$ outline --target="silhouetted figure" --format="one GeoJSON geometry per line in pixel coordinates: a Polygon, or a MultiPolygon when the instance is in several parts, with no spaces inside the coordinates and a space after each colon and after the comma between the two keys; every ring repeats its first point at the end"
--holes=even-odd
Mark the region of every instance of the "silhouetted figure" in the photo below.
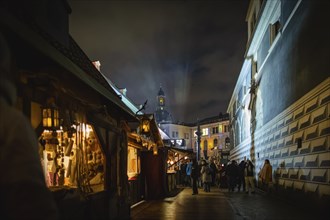
{"type": "Polygon", "coordinates": [[[236,161],[234,160],[233,159],[229,165],[228,165],[226,169],[226,173],[228,180],[228,190],[233,192],[236,186],[239,173],[239,168],[236,161]]]}
{"type": "Polygon", "coordinates": [[[219,189],[220,188],[227,188],[228,186],[228,182],[226,174],[226,170],[227,164],[226,166],[225,164],[221,166],[219,171],[220,177],[219,189]]]}
{"type": "Polygon", "coordinates": [[[51,193],[46,185],[41,165],[41,161],[38,152],[38,144],[36,135],[29,121],[23,114],[13,107],[16,101],[15,73],[11,68],[12,64],[9,46],[6,41],[4,36],[0,31],[0,125],[0,165],[3,169],[0,180],[0,219],[45,219],[50,220],[59,218],[56,205],[51,193]]]}
{"type": "Polygon", "coordinates": [[[192,178],[192,187],[193,193],[191,194],[195,195],[198,194],[197,179],[198,181],[199,175],[199,171],[197,162],[195,158],[192,161],[191,180],[192,178]]]}
{"type": "Polygon", "coordinates": [[[181,179],[180,177],[181,183],[183,186],[188,186],[188,179],[187,181],[188,177],[186,173],[186,170],[187,164],[188,163],[184,162],[180,165],[180,173],[181,179]]]}
{"type": "Polygon", "coordinates": [[[212,160],[210,164],[211,171],[212,173],[211,172],[212,179],[212,181],[211,185],[214,186],[216,181],[216,177],[217,169],[216,165],[213,160],[212,160]]]}
{"type": "Polygon", "coordinates": [[[244,160],[242,160],[238,166],[239,166],[239,171],[238,180],[237,185],[238,183],[238,191],[240,191],[242,185],[243,188],[243,191],[247,190],[246,189],[245,179],[244,170],[246,165],[246,161],[244,160]]]}

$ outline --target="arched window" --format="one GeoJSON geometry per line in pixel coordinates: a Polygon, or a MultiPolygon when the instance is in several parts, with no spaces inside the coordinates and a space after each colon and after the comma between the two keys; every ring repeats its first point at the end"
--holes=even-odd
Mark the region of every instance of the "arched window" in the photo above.
{"type": "Polygon", "coordinates": [[[230,139],[231,138],[227,137],[225,139],[225,148],[228,149],[230,148],[230,139]]]}
{"type": "Polygon", "coordinates": [[[207,140],[204,140],[203,149],[204,150],[208,150],[208,144],[207,140]]]}
{"type": "Polygon", "coordinates": [[[213,148],[217,147],[218,145],[218,139],[215,138],[213,141],[213,148]]]}
{"type": "Polygon", "coordinates": [[[235,147],[240,144],[240,128],[238,123],[237,121],[235,128],[235,147]]]}

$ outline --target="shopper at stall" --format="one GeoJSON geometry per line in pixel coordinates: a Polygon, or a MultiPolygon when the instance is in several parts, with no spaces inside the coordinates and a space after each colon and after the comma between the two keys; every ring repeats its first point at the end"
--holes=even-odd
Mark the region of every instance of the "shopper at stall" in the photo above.
{"type": "Polygon", "coordinates": [[[51,193],[46,186],[44,177],[38,152],[38,144],[35,133],[28,119],[20,112],[13,107],[15,103],[16,94],[15,81],[15,72],[13,71],[9,46],[4,35],[0,31],[0,165],[3,170],[0,180],[0,219],[48,219],[46,220],[58,219],[58,214],[56,205],[51,193]]]}

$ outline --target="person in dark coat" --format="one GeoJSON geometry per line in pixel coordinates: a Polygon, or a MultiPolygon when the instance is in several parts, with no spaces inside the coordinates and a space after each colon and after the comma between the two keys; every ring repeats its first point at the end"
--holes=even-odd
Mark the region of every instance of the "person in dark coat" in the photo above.
{"type": "Polygon", "coordinates": [[[184,186],[186,186],[184,187],[188,186],[188,177],[186,173],[187,162],[185,162],[181,164],[180,167],[180,175],[181,179],[180,177],[181,182],[180,183],[184,186]]]}
{"type": "Polygon", "coordinates": [[[238,177],[239,175],[239,168],[236,161],[234,160],[232,160],[230,164],[227,166],[226,173],[228,180],[228,188],[229,192],[234,190],[236,186],[238,177]]]}
{"type": "Polygon", "coordinates": [[[192,187],[193,192],[192,195],[194,195],[198,194],[198,192],[197,181],[199,177],[199,173],[198,164],[196,158],[192,159],[191,173],[192,187]]]}
{"type": "Polygon", "coordinates": [[[228,183],[226,173],[226,169],[227,165],[226,164],[222,164],[219,170],[220,178],[219,188],[226,188],[228,187],[228,183]]]}
{"type": "Polygon", "coordinates": [[[216,181],[217,168],[216,165],[213,160],[212,160],[210,164],[211,172],[212,180],[211,185],[214,186],[216,181]]]}
{"type": "Polygon", "coordinates": [[[242,185],[243,188],[243,190],[244,192],[246,188],[245,179],[244,170],[246,165],[246,161],[244,160],[242,160],[238,166],[239,166],[239,170],[238,183],[238,191],[240,191],[242,185]]]}

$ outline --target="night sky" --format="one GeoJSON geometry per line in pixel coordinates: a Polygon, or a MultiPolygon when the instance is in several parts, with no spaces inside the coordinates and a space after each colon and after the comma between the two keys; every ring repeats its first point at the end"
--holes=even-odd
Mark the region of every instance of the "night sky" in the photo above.
{"type": "Polygon", "coordinates": [[[243,61],[247,40],[247,25],[245,20],[248,6],[248,0],[178,1],[133,1],[123,0],[119,1],[75,0],[68,0],[72,10],[70,17],[70,33],[78,44],[92,61],[97,60],[101,61],[101,72],[108,76],[119,88],[127,88],[127,97],[137,104],[142,104],[148,99],[147,107],[145,113],[151,113],[155,111],[157,94],[161,85],[165,93],[167,110],[171,113],[175,122],[194,122],[199,119],[218,115],[220,112],[225,113],[237,80],[243,61]]]}

